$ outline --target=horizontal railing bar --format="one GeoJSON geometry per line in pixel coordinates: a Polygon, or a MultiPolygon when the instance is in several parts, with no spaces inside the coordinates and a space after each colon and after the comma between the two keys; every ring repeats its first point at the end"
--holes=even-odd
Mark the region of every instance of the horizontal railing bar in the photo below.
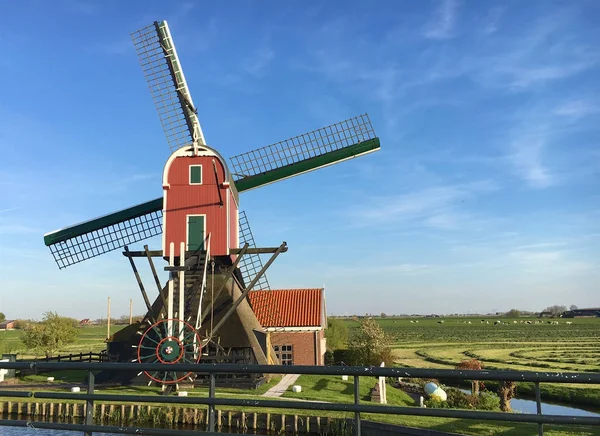
{"type": "Polygon", "coordinates": [[[553,415],[521,414],[508,414],[500,412],[494,412],[448,409],[426,408],[345,403],[329,403],[305,401],[220,398],[196,397],[165,397],[159,398],[145,395],[91,394],[80,394],[53,392],[31,392],[33,399],[53,399],[106,401],[140,403],[183,404],[195,404],[223,406],[237,406],[259,408],[293,409],[344,412],[353,412],[438,417],[448,417],[516,422],[557,424],[600,425],[600,417],[588,417],[553,415]]]}
{"type": "MultiPolygon", "coordinates": [[[[43,429],[50,429],[91,432],[124,434],[146,435],[167,436],[213,436],[216,434],[211,432],[192,430],[194,431],[187,430],[151,428],[95,425],[75,424],[56,423],[40,421],[12,420],[0,420],[0,426],[23,427],[43,429]]],[[[239,436],[239,434],[218,432],[219,436],[239,436]]]]}
{"type": "Polygon", "coordinates": [[[0,390],[0,399],[1,397],[24,398],[29,398],[33,397],[33,392],[23,391],[4,390],[0,390]]]}
{"type": "Polygon", "coordinates": [[[229,364],[160,364],[105,362],[94,363],[86,362],[8,362],[0,364],[2,369],[28,369],[40,371],[63,370],[85,370],[99,371],[103,370],[122,371],[164,371],[166,367],[169,371],[194,372],[199,374],[222,373],[244,374],[251,373],[276,374],[338,375],[378,376],[391,377],[432,378],[454,379],[459,380],[468,379],[506,381],[593,384],[600,384],[600,373],[577,373],[541,371],[518,371],[460,370],[417,368],[385,367],[327,366],[287,365],[251,365],[229,364]]]}

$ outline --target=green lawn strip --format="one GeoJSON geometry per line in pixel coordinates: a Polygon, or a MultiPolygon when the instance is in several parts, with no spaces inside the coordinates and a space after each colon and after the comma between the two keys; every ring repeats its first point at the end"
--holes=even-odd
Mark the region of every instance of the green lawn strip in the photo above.
{"type": "MultiPolygon", "coordinates": [[[[284,397],[318,401],[323,401],[339,403],[351,403],[355,400],[353,395],[354,389],[352,376],[348,381],[343,381],[340,376],[301,375],[294,384],[302,386],[302,392],[298,393],[293,393],[290,388],[283,395],[284,397]]],[[[414,402],[411,397],[401,390],[388,386],[387,391],[387,399],[389,405],[412,406],[414,402]]],[[[361,377],[359,384],[360,401],[370,401],[370,392],[377,380],[375,377],[361,377]]]]}
{"type": "MultiPolygon", "coordinates": [[[[88,371],[78,370],[61,370],[59,371],[54,371],[46,373],[40,373],[19,377],[19,384],[47,383],[48,377],[54,377],[53,383],[72,383],[77,384],[86,383],[88,371]]],[[[51,386],[50,382],[48,386],[51,386]]]]}

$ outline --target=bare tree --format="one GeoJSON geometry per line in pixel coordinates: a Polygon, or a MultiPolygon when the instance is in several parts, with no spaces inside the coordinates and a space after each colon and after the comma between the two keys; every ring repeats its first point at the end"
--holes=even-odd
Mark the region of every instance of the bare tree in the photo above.
{"type": "MultiPolygon", "coordinates": [[[[465,360],[460,363],[456,366],[456,369],[463,370],[480,370],[484,368],[482,362],[476,359],[471,359],[469,360],[465,360]]],[[[472,395],[476,397],[479,395],[479,390],[480,382],[477,380],[472,380],[472,395]]]]}
{"type": "Polygon", "coordinates": [[[500,409],[504,412],[511,412],[512,410],[510,403],[510,400],[515,397],[517,385],[514,381],[501,381],[498,389],[498,393],[500,397],[500,409]]]}
{"type": "Polygon", "coordinates": [[[556,305],[552,305],[554,306],[550,306],[545,309],[544,308],[544,312],[548,312],[553,316],[560,316],[563,312],[567,311],[567,310],[566,306],[556,305]]]}

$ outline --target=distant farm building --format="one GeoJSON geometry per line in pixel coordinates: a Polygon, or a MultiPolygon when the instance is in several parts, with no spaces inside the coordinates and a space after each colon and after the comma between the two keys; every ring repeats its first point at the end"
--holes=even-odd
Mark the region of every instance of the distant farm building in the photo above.
{"type": "Polygon", "coordinates": [[[567,318],[590,317],[600,317],[600,308],[585,308],[583,309],[578,309],[566,311],[562,315],[563,318],[567,318]]]}
{"type": "Polygon", "coordinates": [[[0,323],[0,330],[11,330],[15,329],[16,324],[16,320],[5,320],[4,322],[0,323]]]}
{"type": "Polygon", "coordinates": [[[281,364],[286,365],[324,365],[324,356],[326,349],[325,329],[327,324],[324,289],[288,289],[290,290],[250,291],[249,296],[250,302],[260,323],[268,333],[269,340],[281,364]]]}
{"type": "Polygon", "coordinates": [[[91,324],[91,323],[90,319],[85,318],[87,319],[82,319],[79,323],[80,326],[86,326],[91,324]]]}

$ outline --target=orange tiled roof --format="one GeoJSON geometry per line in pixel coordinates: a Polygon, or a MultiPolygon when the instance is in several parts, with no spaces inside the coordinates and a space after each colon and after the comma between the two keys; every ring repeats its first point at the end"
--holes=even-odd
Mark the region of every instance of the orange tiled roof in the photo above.
{"type": "Polygon", "coordinates": [[[324,304],[323,299],[323,288],[319,289],[300,289],[266,290],[250,291],[249,295],[250,303],[255,313],[258,320],[263,327],[310,327],[321,326],[323,308],[324,304]]]}

